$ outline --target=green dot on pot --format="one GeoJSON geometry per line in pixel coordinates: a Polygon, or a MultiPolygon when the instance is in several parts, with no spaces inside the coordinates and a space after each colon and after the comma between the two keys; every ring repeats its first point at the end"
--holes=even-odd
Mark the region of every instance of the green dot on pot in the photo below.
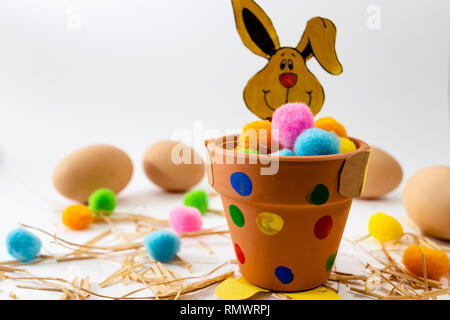
{"type": "Polygon", "coordinates": [[[311,193],[309,198],[308,199],[310,203],[315,205],[319,205],[323,204],[327,202],[329,198],[329,191],[327,187],[323,184],[317,184],[311,193]]]}
{"type": "Polygon", "coordinates": [[[245,223],[245,218],[241,210],[236,206],[232,204],[229,207],[229,211],[231,218],[235,225],[239,227],[243,227],[245,223]]]}
{"type": "Polygon", "coordinates": [[[326,271],[329,272],[333,266],[336,258],[337,252],[329,256],[326,262],[326,271]]]}

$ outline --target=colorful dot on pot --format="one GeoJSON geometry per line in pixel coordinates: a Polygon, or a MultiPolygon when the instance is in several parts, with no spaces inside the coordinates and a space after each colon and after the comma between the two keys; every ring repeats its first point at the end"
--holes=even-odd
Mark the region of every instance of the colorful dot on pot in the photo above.
{"type": "Polygon", "coordinates": [[[319,239],[324,239],[327,237],[331,230],[333,224],[331,216],[327,215],[322,217],[316,222],[316,223],[314,227],[314,232],[315,236],[319,239]]]}
{"type": "Polygon", "coordinates": [[[247,196],[251,194],[252,190],[252,183],[249,177],[245,173],[241,172],[236,172],[231,175],[230,180],[231,184],[233,188],[239,195],[243,196],[247,196]]]}
{"type": "Polygon", "coordinates": [[[244,264],[245,262],[245,256],[239,245],[236,242],[235,244],[235,250],[236,256],[238,260],[241,264],[244,264]]]}
{"type": "Polygon", "coordinates": [[[337,252],[329,256],[326,262],[326,271],[329,272],[333,266],[336,258],[337,252]]]}
{"type": "Polygon", "coordinates": [[[324,204],[328,201],[329,197],[329,191],[327,187],[323,184],[317,184],[311,193],[308,198],[308,201],[312,204],[316,205],[320,205],[324,204]]]}
{"type": "Polygon", "coordinates": [[[229,206],[229,210],[230,216],[235,225],[239,227],[243,227],[245,223],[245,218],[241,210],[236,206],[232,204],[229,206]]]}
{"type": "Polygon", "coordinates": [[[284,284],[287,284],[293,281],[294,275],[290,269],[286,267],[282,266],[278,266],[275,271],[275,274],[278,279],[284,284]]]}
{"type": "Polygon", "coordinates": [[[268,212],[263,212],[258,215],[256,219],[256,223],[259,229],[263,234],[267,235],[272,236],[280,232],[283,227],[284,223],[282,217],[276,214],[268,212]]]}

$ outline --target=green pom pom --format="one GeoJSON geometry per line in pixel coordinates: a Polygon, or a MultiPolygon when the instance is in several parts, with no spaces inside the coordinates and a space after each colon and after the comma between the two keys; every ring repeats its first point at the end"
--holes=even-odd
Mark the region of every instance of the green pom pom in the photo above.
{"type": "Polygon", "coordinates": [[[114,191],[104,188],[103,189],[99,189],[95,191],[90,195],[88,203],[89,203],[89,208],[95,216],[98,216],[98,212],[102,212],[103,214],[108,215],[112,213],[115,208],[117,204],[115,195],[114,191]]]}
{"type": "Polygon", "coordinates": [[[208,196],[205,191],[201,190],[195,190],[186,194],[184,198],[184,205],[194,207],[198,209],[201,213],[202,215],[207,211],[208,207],[208,196]]]}
{"type": "Polygon", "coordinates": [[[252,154],[259,154],[259,152],[255,150],[249,149],[244,149],[240,148],[236,151],[243,153],[252,154]]]}

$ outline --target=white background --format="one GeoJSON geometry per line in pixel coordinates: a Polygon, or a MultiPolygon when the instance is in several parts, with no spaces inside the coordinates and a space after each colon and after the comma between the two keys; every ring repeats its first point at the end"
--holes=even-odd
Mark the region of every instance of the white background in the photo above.
{"type": "MultiPolygon", "coordinates": [[[[141,167],[141,158],[147,147],[158,140],[170,138],[177,129],[193,130],[194,121],[200,121],[204,129],[237,130],[256,117],[245,108],[241,93],[249,78],[264,66],[265,60],[254,55],[243,45],[235,29],[231,0],[106,1],[30,0],[2,0],[0,6],[0,238],[19,222],[35,224],[75,239],[88,238],[89,233],[75,233],[64,230],[50,202],[69,203],[58,195],[51,185],[52,171],[61,158],[74,149],[93,143],[107,143],[120,147],[130,155],[135,165],[134,178],[120,198],[122,207],[148,201],[151,214],[167,217],[167,210],[181,199],[181,195],[165,195],[147,181],[141,167]]],[[[346,125],[349,134],[381,147],[398,159],[407,177],[420,168],[435,164],[450,165],[449,86],[449,41],[450,1],[398,0],[392,1],[340,0],[301,1],[297,0],[259,0],[259,4],[271,17],[283,46],[296,46],[309,18],[319,15],[334,20],[338,30],[336,49],[344,70],[341,76],[328,75],[314,60],[307,64],[325,88],[326,102],[319,116],[333,116],[346,125]],[[368,28],[368,8],[375,4],[380,10],[380,29],[368,28]]],[[[346,236],[364,235],[368,216],[380,210],[401,218],[404,213],[401,204],[401,187],[381,202],[355,201],[346,230],[346,236]]],[[[22,297],[42,297],[42,293],[23,291],[22,297]]],[[[191,142],[199,149],[203,137],[198,137],[191,142]]],[[[7,259],[4,247],[0,245],[0,256],[7,259]]],[[[231,250],[223,249],[224,254],[232,255],[231,250]]]]}

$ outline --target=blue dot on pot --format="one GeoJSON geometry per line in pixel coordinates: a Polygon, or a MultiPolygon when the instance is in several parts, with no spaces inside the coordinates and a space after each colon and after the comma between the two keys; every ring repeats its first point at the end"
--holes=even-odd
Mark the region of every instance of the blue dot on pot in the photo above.
{"type": "Polygon", "coordinates": [[[294,275],[290,269],[286,267],[282,266],[280,266],[276,268],[275,273],[276,277],[284,284],[287,284],[293,281],[294,275]]]}
{"type": "Polygon", "coordinates": [[[245,173],[241,172],[236,172],[231,175],[230,180],[231,184],[233,188],[239,195],[243,196],[247,196],[251,194],[252,192],[252,183],[249,177],[245,173]]]}

